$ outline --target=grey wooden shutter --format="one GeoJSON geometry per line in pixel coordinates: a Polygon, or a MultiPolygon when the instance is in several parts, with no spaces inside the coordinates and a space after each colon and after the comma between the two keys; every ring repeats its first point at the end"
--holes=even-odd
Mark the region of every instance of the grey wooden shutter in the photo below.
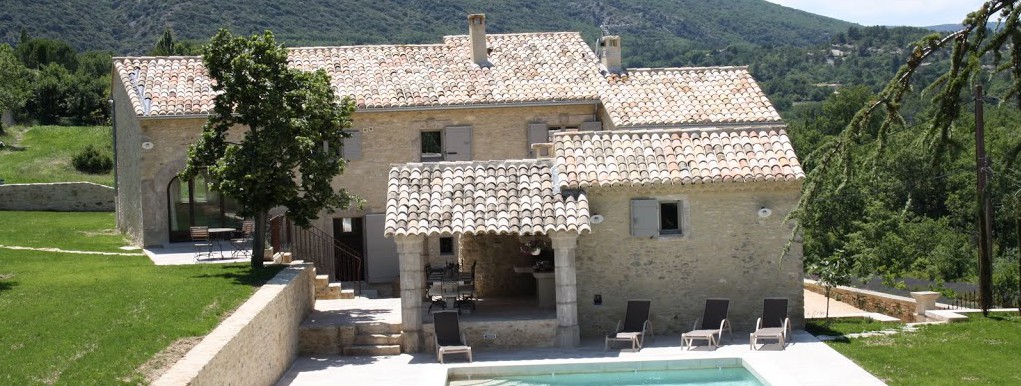
{"type": "Polygon", "coordinates": [[[593,121],[589,122],[582,122],[579,128],[580,131],[597,131],[602,130],[602,123],[599,121],[593,121]]]}
{"type": "Polygon", "coordinates": [[[453,126],[446,127],[443,134],[444,158],[445,161],[466,161],[472,159],[471,146],[471,126],[453,126]]]}
{"type": "Polygon", "coordinates": [[[632,236],[641,237],[659,236],[659,204],[657,200],[653,199],[631,199],[631,232],[632,236]]]}
{"type": "Polygon", "coordinates": [[[362,132],[359,130],[349,132],[351,136],[343,139],[342,156],[344,159],[349,161],[362,159],[362,132]]]}
{"type": "Polygon", "coordinates": [[[365,223],[365,240],[366,244],[364,265],[366,265],[367,277],[367,283],[392,283],[399,275],[399,256],[395,239],[384,236],[385,214],[367,214],[364,219],[365,223]]]}
{"type": "Polygon", "coordinates": [[[527,133],[528,145],[528,149],[527,153],[529,158],[536,158],[536,154],[531,145],[537,143],[549,143],[549,130],[547,124],[543,123],[534,123],[532,124],[528,124],[527,133]]]}

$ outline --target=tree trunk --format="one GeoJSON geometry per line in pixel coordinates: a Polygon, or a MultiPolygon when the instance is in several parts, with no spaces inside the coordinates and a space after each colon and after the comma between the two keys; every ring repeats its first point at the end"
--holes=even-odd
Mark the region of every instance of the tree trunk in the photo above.
{"type": "Polygon", "coordinates": [[[825,288],[826,302],[826,309],[825,314],[826,324],[828,325],[830,322],[829,316],[830,302],[831,287],[827,286],[823,288],[825,288]]]}
{"type": "Polygon", "coordinates": [[[266,221],[267,215],[265,211],[260,211],[255,216],[255,229],[252,247],[253,248],[251,256],[252,256],[251,264],[253,268],[260,268],[264,267],[264,254],[266,242],[265,239],[267,222],[266,221]]]}
{"type": "Polygon", "coordinates": [[[984,133],[983,88],[979,84],[975,89],[975,129],[976,145],[977,191],[979,208],[978,217],[978,234],[979,280],[980,306],[984,316],[988,316],[992,303],[992,220],[992,207],[989,189],[989,167],[990,163],[985,152],[984,133]]]}
{"type": "Polygon", "coordinates": [[[1021,315],[1021,213],[1018,213],[1016,220],[1017,244],[1018,258],[1018,297],[1015,304],[1018,308],[1019,315],[1021,315]]]}

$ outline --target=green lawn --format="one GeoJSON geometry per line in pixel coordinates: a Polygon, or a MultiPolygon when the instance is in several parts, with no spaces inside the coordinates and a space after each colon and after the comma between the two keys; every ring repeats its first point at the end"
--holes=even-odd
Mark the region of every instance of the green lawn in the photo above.
{"type": "MultiPolygon", "coordinates": [[[[253,271],[245,264],[223,265],[155,266],[144,256],[106,256],[0,249],[0,385],[58,384],[63,385],[137,383],[145,382],[135,369],[178,339],[204,335],[278,271],[279,266],[253,271]]],[[[110,213],[44,213],[0,212],[0,244],[39,244],[67,249],[116,250],[122,243],[119,237],[109,234],[114,222],[110,213]],[[29,237],[19,233],[48,232],[38,228],[42,225],[103,236],[49,237],[29,237]],[[16,225],[21,232],[8,229],[16,225]]]]}
{"type": "Polygon", "coordinates": [[[71,166],[71,158],[90,144],[112,156],[112,135],[110,126],[79,127],[57,126],[38,126],[30,127],[17,126],[5,129],[7,135],[0,137],[0,140],[8,146],[0,151],[0,177],[7,183],[31,183],[85,181],[93,182],[109,186],[113,186],[113,174],[96,175],[80,173],[71,166]]]}
{"type": "Polygon", "coordinates": [[[947,324],[920,326],[920,331],[829,342],[830,346],[850,358],[868,371],[892,385],[1021,385],[1021,372],[1018,367],[1021,350],[1021,318],[1015,313],[994,315],[989,318],[974,316],[965,322],[947,324]]]}
{"type": "Polygon", "coordinates": [[[849,334],[900,328],[902,323],[896,322],[879,322],[872,319],[846,317],[848,318],[812,319],[806,321],[805,330],[814,335],[820,335],[839,336],[849,334]]]}
{"type": "Polygon", "coordinates": [[[58,248],[66,250],[73,250],[128,253],[132,252],[141,254],[141,251],[126,251],[119,248],[127,244],[122,236],[114,228],[115,214],[111,212],[61,212],[5,211],[0,213],[0,245],[42,248],[58,248]]]}

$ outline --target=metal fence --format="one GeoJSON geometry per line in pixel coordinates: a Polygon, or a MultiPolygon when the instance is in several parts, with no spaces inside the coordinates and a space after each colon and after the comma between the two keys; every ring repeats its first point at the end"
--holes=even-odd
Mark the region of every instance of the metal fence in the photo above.
{"type": "MultiPolygon", "coordinates": [[[[960,292],[949,298],[949,300],[944,302],[947,306],[941,309],[976,309],[981,308],[979,292],[960,292]]],[[[1006,293],[994,291],[992,299],[992,308],[1018,308],[1018,293],[1006,293]]]]}

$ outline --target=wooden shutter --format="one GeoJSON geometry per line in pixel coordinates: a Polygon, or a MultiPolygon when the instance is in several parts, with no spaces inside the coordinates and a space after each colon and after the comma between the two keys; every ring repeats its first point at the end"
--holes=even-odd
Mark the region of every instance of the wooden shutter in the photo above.
{"type": "Polygon", "coordinates": [[[537,143],[549,143],[549,130],[547,124],[543,123],[528,124],[527,130],[528,146],[527,155],[531,158],[536,158],[537,156],[531,145],[537,143]]]}
{"type": "Polygon", "coordinates": [[[582,122],[579,128],[580,131],[597,131],[602,130],[602,123],[599,121],[593,121],[589,122],[582,122]]]}
{"type": "Polygon", "coordinates": [[[466,161],[472,159],[471,146],[471,126],[452,126],[445,128],[443,136],[444,156],[444,161],[466,161]]]}
{"type": "Polygon", "coordinates": [[[362,132],[359,130],[349,132],[351,136],[343,139],[342,156],[344,159],[349,161],[362,159],[362,132]]]}
{"type": "Polygon", "coordinates": [[[641,237],[650,237],[659,235],[659,204],[657,200],[653,199],[633,199],[631,202],[631,230],[632,236],[641,237]]]}

